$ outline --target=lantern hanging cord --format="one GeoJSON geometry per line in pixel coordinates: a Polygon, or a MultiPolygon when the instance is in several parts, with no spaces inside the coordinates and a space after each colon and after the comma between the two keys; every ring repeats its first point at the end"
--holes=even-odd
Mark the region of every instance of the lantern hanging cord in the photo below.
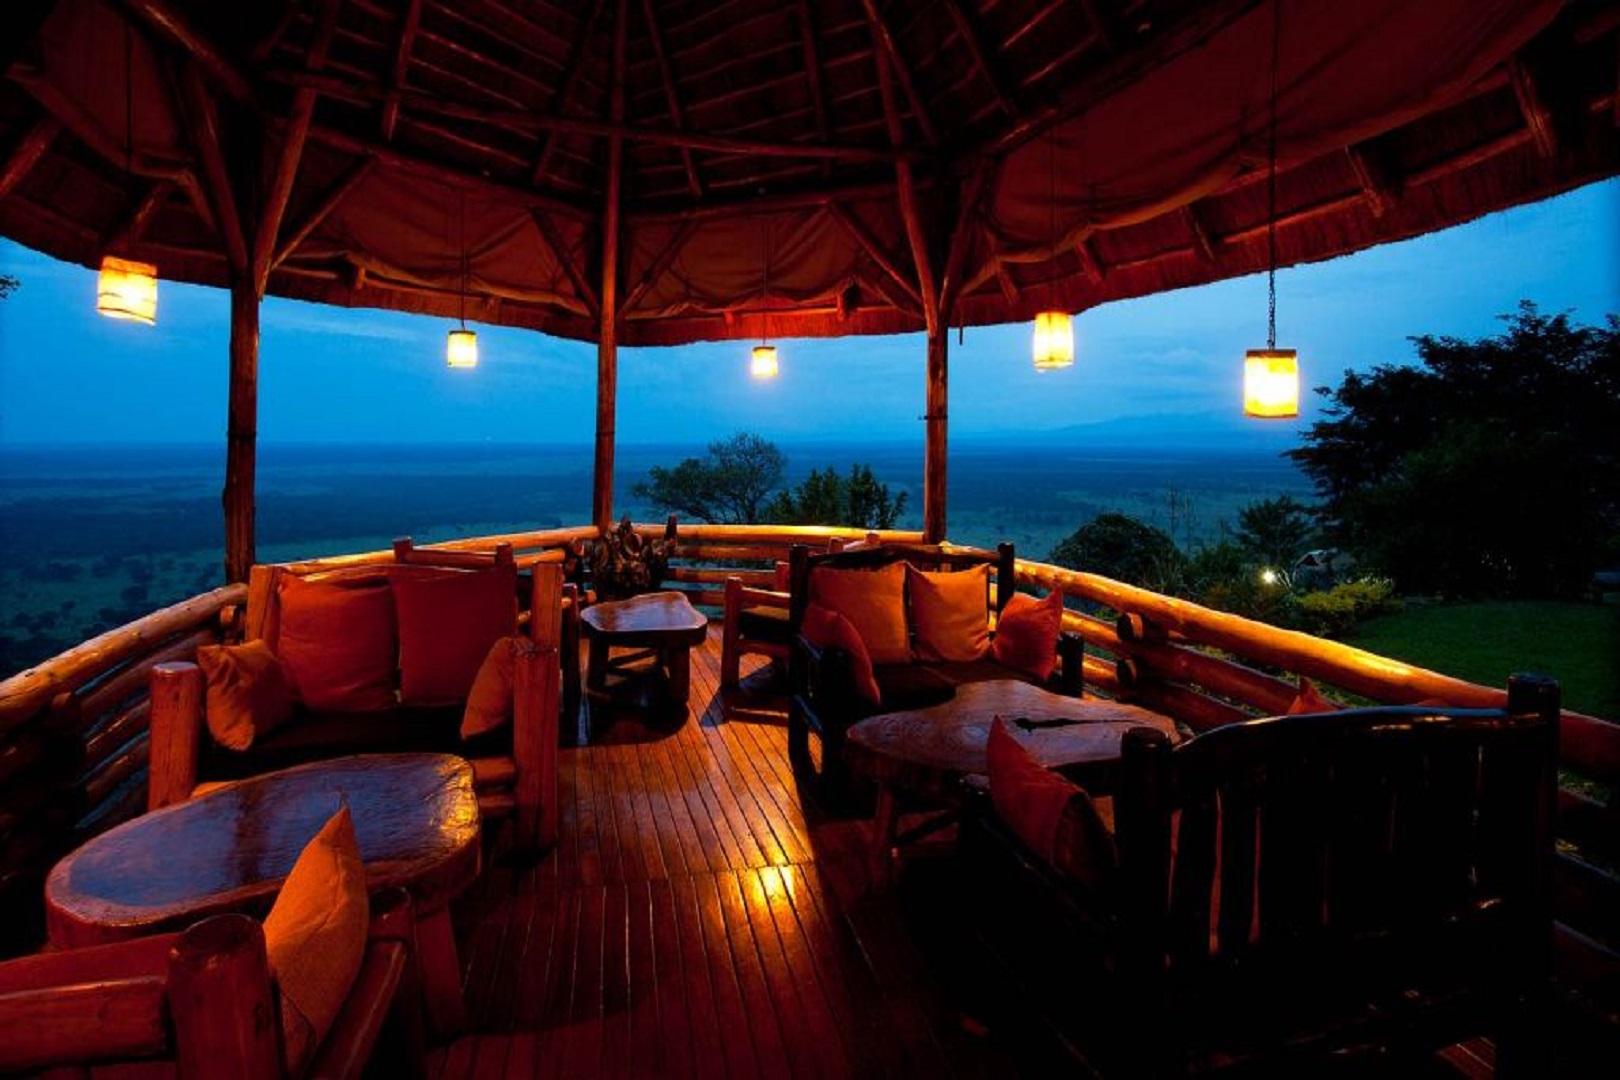
{"type": "Polygon", "coordinates": [[[133,122],[132,118],[133,106],[133,33],[130,17],[126,12],[124,28],[124,38],[126,69],[126,171],[133,178],[133,122]]]}
{"type": "Polygon", "coordinates": [[[1273,0],[1268,134],[1268,351],[1276,349],[1276,295],[1275,276],[1277,261],[1276,226],[1276,182],[1277,160],[1276,120],[1277,76],[1279,56],[1281,0],[1273,0]]]}
{"type": "Polygon", "coordinates": [[[461,260],[460,321],[461,329],[465,330],[465,306],[468,283],[468,261],[465,231],[465,192],[458,190],[458,229],[460,244],[461,260]]]}

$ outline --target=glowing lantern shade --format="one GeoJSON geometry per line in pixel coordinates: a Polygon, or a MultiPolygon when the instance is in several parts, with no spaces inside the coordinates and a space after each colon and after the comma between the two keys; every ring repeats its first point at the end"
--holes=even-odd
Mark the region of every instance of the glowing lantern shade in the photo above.
{"type": "Polygon", "coordinates": [[[477,340],[475,332],[462,327],[449,332],[447,346],[447,366],[454,368],[472,368],[477,366],[478,360],[477,340]]]}
{"type": "Polygon", "coordinates": [[[762,344],[753,347],[751,356],[750,373],[755,379],[767,379],[776,377],[779,371],[778,357],[776,347],[768,344],[762,344]]]}
{"type": "Polygon", "coordinates": [[[1039,371],[1060,369],[1073,365],[1074,348],[1071,316],[1065,312],[1043,312],[1036,315],[1033,342],[1033,359],[1035,368],[1039,371]]]}
{"type": "Polygon", "coordinates": [[[1299,381],[1296,349],[1248,349],[1244,366],[1244,412],[1246,416],[1260,418],[1292,418],[1298,416],[1299,381]]]}
{"type": "Polygon", "coordinates": [[[155,323],[157,296],[157,269],[154,265],[105,255],[100,266],[97,294],[97,312],[108,317],[131,320],[150,325],[155,323]]]}

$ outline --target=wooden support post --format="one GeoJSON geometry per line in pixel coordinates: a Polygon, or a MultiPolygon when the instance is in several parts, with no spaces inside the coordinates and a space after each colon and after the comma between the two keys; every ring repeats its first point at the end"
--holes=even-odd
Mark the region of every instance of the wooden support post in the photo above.
{"type": "Polygon", "coordinates": [[[259,347],[259,297],[250,280],[239,279],[231,286],[231,327],[229,347],[229,394],[226,475],[222,501],[225,519],[225,573],[227,582],[245,582],[256,559],[255,540],[255,501],[257,386],[259,347]]]}
{"type": "Polygon", "coordinates": [[[170,956],[170,1002],[176,1037],[176,1070],[179,1076],[227,1075],[248,1080],[282,1076],[277,1016],[263,934],[259,924],[246,914],[219,915],[191,928],[178,939],[170,956]]]}
{"type": "Polygon", "coordinates": [[[946,490],[948,422],[947,361],[948,327],[936,320],[927,335],[926,440],[924,489],[924,540],[928,543],[940,543],[946,536],[946,490]]]}
{"type": "MultiPolygon", "coordinates": [[[[607,188],[602,223],[602,282],[599,298],[600,304],[594,473],[593,482],[593,521],[600,530],[611,527],[613,519],[613,493],[616,432],[617,346],[617,286],[620,237],[620,200],[623,165],[623,137],[616,134],[609,141],[607,188]]],[[[626,0],[619,0],[615,14],[613,79],[610,102],[611,120],[616,125],[622,124],[625,107],[625,77],[628,13],[626,0]]]]}
{"type": "Polygon", "coordinates": [[[204,707],[205,682],[202,671],[194,662],[171,662],[154,665],[150,679],[150,743],[147,811],[151,811],[189,799],[195,786],[204,707]]]}

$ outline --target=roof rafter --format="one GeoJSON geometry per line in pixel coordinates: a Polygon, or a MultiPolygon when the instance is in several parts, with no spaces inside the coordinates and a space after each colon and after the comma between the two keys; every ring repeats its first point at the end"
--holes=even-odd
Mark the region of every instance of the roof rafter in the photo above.
{"type": "Polygon", "coordinates": [[[1017,116],[1017,109],[1003,88],[996,74],[990,58],[980,41],[978,33],[972,22],[957,0],[941,0],[971,57],[974,69],[980,73],[988,86],[997,105],[1007,117],[1017,116]]]}
{"type": "MultiPolygon", "coordinates": [[[[577,38],[564,79],[550,110],[552,119],[561,119],[564,111],[569,105],[576,91],[583,70],[588,44],[592,39],[592,31],[604,10],[605,0],[594,0],[591,10],[584,22],[584,31],[577,38]]],[[[556,135],[562,128],[550,127],[542,142],[531,177],[532,182],[537,185],[543,182],[549,169],[556,144],[556,135]]]]}
{"type": "Polygon", "coordinates": [[[384,99],[379,121],[381,138],[386,142],[392,141],[400,110],[400,95],[405,86],[412,52],[420,24],[422,0],[408,0],[408,5],[401,22],[401,28],[396,42],[389,74],[388,91],[384,99]]]}
{"type": "Polygon", "coordinates": [[[13,147],[0,165],[0,199],[4,198],[16,185],[22,181],[44,155],[61,129],[61,123],[49,114],[41,117],[13,147]]]}
{"type": "MultiPolygon", "coordinates": [[[[939,145],[939,137],[926,104],[914,83],[910,70],[901,54],[895,41],[874,0],[862,0],[875,46],[874,61],[881,55],[893,63],[893,78],[897,78],[906,97],[913,116],[929,146],[939,145]]],[[[898,147],[904,144],[903,137],[895,137],[891,126],[891,145],[898,147]]],[[[880,81],[885,77],[880,61],[880,81]]],[[[887,111],[891,104],[886,98],[885,105],[887,111]]]]}
{"type": "Polygon", "coordinates": [[[279,267],[316,228],[341,205],[378,165],[376,159],[368,157],[351,169],[324,194],[320,202],[315,205],[281,242],[272,261],[272,269],[279,267]]]}
{"type": "MultiPolygon", "coordinates": [[[[647,31],[659,70],[672,127],[677,132],[683,131],[685,126],[679,96],[657,17],[653,0],[642,0],[643,15],[647,25],[647,31]]],[[[690,147],[682,146],[680,152],[690,191],[695,199],[702,199],[703,189],[690,147]]]]}

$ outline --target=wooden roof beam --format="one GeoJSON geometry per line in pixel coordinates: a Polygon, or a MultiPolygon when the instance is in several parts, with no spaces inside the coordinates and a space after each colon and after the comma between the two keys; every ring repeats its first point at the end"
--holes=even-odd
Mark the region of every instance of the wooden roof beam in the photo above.
{"type": "MultiPolygon", "coordinates": [[[[585,56],[589,44],[593,39],[593,31],[605,6],[605,0],[594,0],[591,10],[583,24],[561,86],[550,111],[552,117],[560,119],[573,98],[582,74],[585,56]]],[[[535,185],[541,184],[550,168],[552,157],[555,151],[557,128],[549,128],[550,134],[544,137],[536,160],[531,179],[535,185]]]]}
{"type": "Polygon", "coordinates": [[[224,53],[167,0],[120,0],[126,8],[141,18],[167,40],[178,46],[235,100],[251,102],[255,97],[251,82],[224,53]]]}
{"type": "MultiPolygon", "coordinates": [[[[653,0],[642,0],[642,7],[648,34],[659,71],[672,127],[677,133],[685,129],[680,99],[658,21],[653,0]]],[[[681,147],[680,152],[690,191],[695,199],[702,199],[703,188],[690,147],[681,147]]]]}
{"type": "Polygon", "coordinates": [[[583,271],[569,256],[569,252],[554,224],[543,210],[535,209],[530,214],[543,240],[562,269],[593,320],[600,319],[601,307],[594,289],[585,278],[583,271]]]}
{"type": "Polygon", "coordinates": [[[1111,13],[1104,11],[1097,0],[1079,0],[1079,5],[1097,38],[1109,53],[1119,53],[1122,48],[1122,35],[1116,20],[1111,13]]]}
{"type": "Polygon", "coordinates": [[[1190,203],[1182,208],[1182,216],[1194,241],[1194,249],[1205,264],[1214,264],[1217,260],[1217,239],[1202,219],[1194,204],[1190,203]]]}
{"type": "Polygon", "coordinates": [[[900,267],[859,219],[838,203],[832,203],[827,207],[833,217],[909,299],[917,310],[921,310],[923,302],[917,287],[905,277],[900,267]]]}
{"type": "MultiPolygon", "coordinates": [[[[830,142],[829,120],[819,54],[816,46],[814,29],[808,0],[797,0],[796,11],[800,34],[805,73],[818,141],[824,144],[830,142]]],[[[829,176],[832,162],[826,160],[823,164],[823,177],[829,176]]]]}
{"type": "MultiPolygon", "coordinates": [[[[898,46],[876,6],[875,0],[862,0],[875,46],[874,60],[879,62],[880,86],[885,77],[898,80],[909,104],[913,116],[929,146],[939,145],[938,134],[926,105],[915,85],[908,67],[899,51],[898,46]],[[883,76],[884,68],[880,56],[893,64],[893,75],[883,76]]],[[[903,145],[903,138],[895,138],[891,124],[891,144],[897,147],[903,145]]],[[[892,104],[886,100],[886,110],[892,104]]]]}
{"type": "Polygon", "coordinates": [[[61,128],[60,122],[52,116],[45,115],[35,122],[11,150],[0,165],[0,199],[4,199],[29,173],[48,150],[61,128]]]}
{"type": "MultiPolygon", "coordinates": [[[[316,92],[310,88],[295,91],[291,110],[282,135],[282,145],[261,207],[257,216],[257,227],[251,253],[251,283],[257,296],[263,296],[278,247],[277,239],[294,184],[316,105],[316,92]]],[[[318,72],[326,63],[342,0],[322,0],[306,61],[310,70],[318,72]]]]}
{"type": "Polygon", "coordinates": [[[999,260],[994,263],[993,275],[1006,303],[1010,305],[1017,305],[1021,299],[1020,290],[1008,272],[1005,264],[999,260]]]}
{"type": "Polygon", "coordinates": [[[1088,238],[1082,237],[1074,243],[1074,250],[1086,277],[1094,283],[1101,283],[1106,279],[1107,269],[1097,255],[1091,242],[1088,238]]]}
{"type": "Polygon", "coordinates": [[[1375,217],[1381,217],[1398,202],[1400,195],[1400,185],[1384,158],[1365,144],[1346,147],[1348,161],[1371,211],[1375,217]]]}
{"type": "Polygon", "coordinates": [[[164,180],[151,185],[129,216],[102,237],[100,247],[107,252],[127,247],[139,241],[156,212],[168,198],[176,186],[176,182],[164,180]]]}
{"type": "Polygon", "coordinates": [[[988,163],[982,163],[969,173],[960,188],[956,219],[949,242],[944,270],[941,277],[940,298],[942,320],[948,324],[961,289],[963,270],[968,249],[971,245],[973,232],[980,223],[979,209],[983,194],[987,187],[991,169],[988,163]]]}
{"type": "Polygon", "coordinates": [[[184,61],[180,84],[189,120],[188,129],[201,166],[202,187],[212,208],[214,222],[233,274],[246,276],[251,270],[247,241],[222,147],[214,101],[204,80],[201,67],[196,61],[184,61]]]}
{"type": "Polygon", "coordinates": [[[1532,136],[1539,156],[1549,160],[1557,159],[1559,151],[1559,140],[1553,113],[1542,89],[1542,80],[1524,59],[1514,56],[1507,62],[1507,71],[1519,109],[1532,136]]]}
{"type": "Polygon", "coordinates": [[[683,248],[697,227],[697,223],[688,221],[682,223],[653,261],[637,283],[626,295],[619,306],[619,318],[623,319],[664,273],[683,248]]]}
{"type": "Polygon", "coordinates": [[[368,157],[352,169],[326,192],[319,203],[311,209],[289,235],[283,238],[272,261],[272,269],[280,266],[324,220],[342,204],[376,167],[376,159],[368,157]]]}
{"type": "Polygon", "coordinates": [[[388,80],[388,89],[380,115],[380,135],[384,142],[391,142],[397,125],[400,108],[400,95],[405,86],[412,52],[420,25],[422,0],[410,0],[402,19],[400,33],[396,42],[388,80]]]}
{"type": "Polygon", "coordinates": [[[957,0],[941,0],[953,22],[959,35],[970,55],[973,67],[982,77],[988,86],[997,105],[1007,117],[1017,116],[1017,109],[1004,91],[972,22],[957,0]]]}

